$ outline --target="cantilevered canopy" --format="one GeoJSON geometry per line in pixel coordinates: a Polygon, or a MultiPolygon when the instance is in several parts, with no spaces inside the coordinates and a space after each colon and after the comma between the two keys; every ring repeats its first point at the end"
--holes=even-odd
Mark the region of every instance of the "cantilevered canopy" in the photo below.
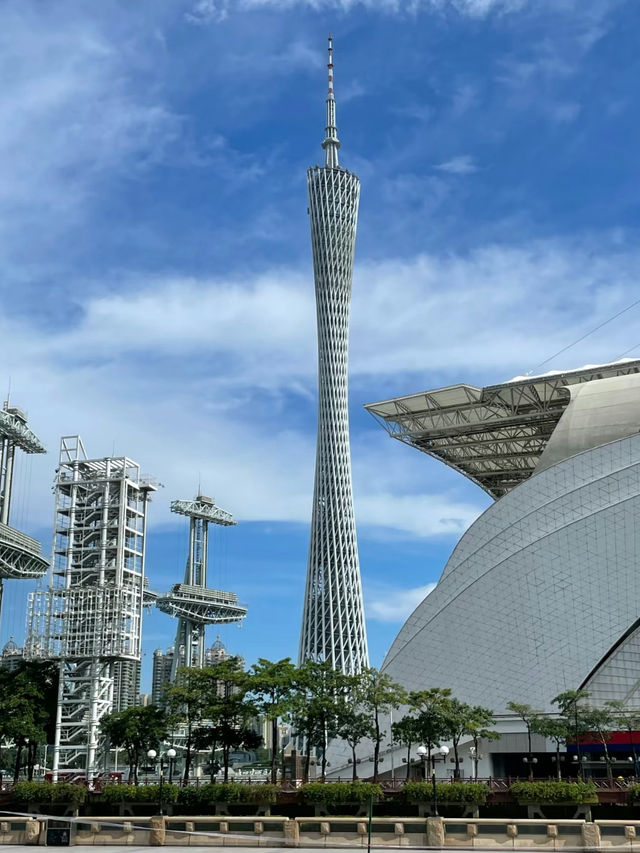
{"type": "Polygon", "coordinates": [[[201,625],[229,623],[240,621],[246,616],[247,607],[239,603],[237,597],[234,593],[185,584],[175,584],[170,592],[157,597],[156,605],[161,611],[171,616],[194,621],[201,625]]]}
{"type": "Polygon", "coordinates": [[[589,365],[575,370],[548,373],[540,376],[521,376],[504,383],[482,388],[466,384],[455,385],[366,405],[366,409],[383,425],[390,435],[439,459],[474,481],[495,498],[500,497],[532,475],[552,433],[570,401],[569,386],[596,380],[640,372],[640,359],[623,359],[606,365],[589,365]]]}

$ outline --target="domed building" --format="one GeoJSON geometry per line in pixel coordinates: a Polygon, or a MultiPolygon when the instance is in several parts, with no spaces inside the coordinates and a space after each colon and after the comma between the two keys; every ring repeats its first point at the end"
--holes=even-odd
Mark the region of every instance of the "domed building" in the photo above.
{"type": "Polygon", "coordinates": [[[461,384],[366,406],[392,436],[444,462],[479,485],[496,500],[463,535],[447,563],[438,584],[406,621],[385,659],[382,669],[410,690],[449,686],[458,699],[491,708],[497,715],[505,714],[508,701],[527,703],[541,710],[552,710],[551,699],[566,689],[585,688],[596,705],[615,698],[640,709],[640,360],[627,359],[610,364],[517,379],[484,388],[461,384]]]}

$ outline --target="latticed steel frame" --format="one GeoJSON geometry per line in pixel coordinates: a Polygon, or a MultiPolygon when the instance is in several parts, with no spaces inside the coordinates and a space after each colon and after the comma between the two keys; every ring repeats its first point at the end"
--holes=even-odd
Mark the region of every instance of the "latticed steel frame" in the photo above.
{"type": "Polygon", "coordinates": [[[178,622],[170,676],[170,682],[175,683],[178,669],[184,667],[202,668],[205,664],[205,635],[206,625],[239,622],[245,617],[248,608],[239,604],[236,594],[209,589],[207,583],[209,523],[224,526],[234,526],[236,522],[231,514],[216,506],[215,501],[200,495],[193,501],[178,500],[171,502],[171,511],[189,517],[190,521],[189,544],[189,553],[186,565],[184,584],[178,584],[168,593],[159,597],[155,605],[162,611],[177,618],[178,622]]]}
{"type": "Polygon", "coordinates": [[[53,773],[56,778],[60,766],[84,766],[90,781],[103,761],[99,731],[100,719],[114,708],[114,668],[125,662],[140,662],[144,581],[144,550],[148,496],[154,487],[140,477],[139,466],[127,457],[88,460],[79,437],[63,437],[56,483],[53,558],[48,591],[35,592],[30,598],[29,625],[26,652],[28,657],[60,661],[60,680],[53,759],[53,773]]]}
{"type": "Polygon", "coordinates": [[[332,56],[330,43],[329,76],[329,96],[327,100],[327,125],[325,142],[326,166],[309,168],[307,178],[317,313],[318,345],[318,428],[315,479],[310,543],[299,658],[330,661],[335,668],[347,673],[356,673],[369,665],[353,502],[349,434],[348,393],[348,335],[354,254],[360,187],[357,176],[339,167],[337,155],[338,147],[332,80],[332,56]]]}

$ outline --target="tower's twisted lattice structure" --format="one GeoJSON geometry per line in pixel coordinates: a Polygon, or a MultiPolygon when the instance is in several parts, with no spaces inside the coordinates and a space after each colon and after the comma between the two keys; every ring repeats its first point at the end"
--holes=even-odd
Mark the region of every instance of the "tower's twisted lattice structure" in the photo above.
{"type": "Polygon", "coordinates": [[[2,604],[3,579],[31,579],[41,577],[47,570],[48,564],[42,555],[40,543],[9,525],[10,517],[15,454],[17,448],[28,454],[46,453],[45,448],[28,426],[26,414],[20,409],[5,402],[0,412],[0,609],[2,604]]]}
{"type": "Polygon", "coordinates": [[[309,168],[307,178],[318,327],[318,429],[315,480],[310,544],[299,659],[329,660],[335,668],[347,673],[355,673],[369,665],[353,504],[349,436],[348,397],[348,331],[355,241],[360,187],[358,177],[339,166],[335,102],[333,88],[333,53],[331,36],[329,42],[329,89],[326,104],[326,135],[322,145],[325,152],[325,166],[309,168]]]}
{"type": "Polygon", "coordinates": [[[60,679],[53,758],[54,780],[60,767],[85,768],[89,782],[104,763],[99,727],[101,717],[124,704],[113,690],[137,693],[137,685],[125,684],[138,674],[141,655],[142,610],[145,591],[144,559],[148,497],[156,487],[140,475],[139,465],[124,456],[88,459],[79,436],[62,437],[56,481],[53,557],[48,590],[36,591],[30,598],[27,657],[60,661],[60,679]]]}
{"type": "Polygon", "coordinates": [[[205,667],[205,625],[239,622],[246,616],[247,608],[239,603],[234,593],[207,588],[208,544],[208,528],[211,523],[223,526],[231,526],[236,524],[231,514],[219,508],[211,498],[199,494],[194,500],[176,500],[171,503],[171,511],[190,518],[189,551],[186,566],[184,583],[174,585],[168,593],[157,598],[156,605],[160,610],[179,619],[171,668],[171,682],[175,683],[178,667],[205,667]]]}

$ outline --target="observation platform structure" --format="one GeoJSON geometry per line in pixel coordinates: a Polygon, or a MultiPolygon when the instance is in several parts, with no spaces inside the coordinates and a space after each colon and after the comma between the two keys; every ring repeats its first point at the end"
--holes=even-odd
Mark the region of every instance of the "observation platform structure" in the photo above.
{"type": "Polygon", "coordinates": [[[145,548],[147,505],[156,485],[141,475],[139,465],[127,457],[88,458],[80,436],[62,437],[56,480],[53,558],[47,590],[38,590],[30,596],[25,656],[29,659],[55,660],[60,663],[60,680],[52,766],[54,782],[61,767],[85,768],[89,783],[105,760],[99,726],[103,715],[135,703],[139,689],[143,598],[145,594],[145,548]]]}
{"type": "Polygon", "coordinates": [[[494,498],[498,499],[532,476],[574,452],[591,448],[614,437],[617,431],[621,437],[638,430],[633,413],[625,401],[636,397],[632,386],[619,399],[617,413],[613,413],[611,406],[603,407],[598,400],[607,386],[589,385],[588,393],[583,386],[596,380],[617,378],[619,385],[625,382],[624,378],[640,372],[640,359],[622,359],[608,364],[587,366],[567,371],[553,371],[537,376],[521,376],[500,384],[483,387],[466,384],[459,384],[370,404],[364,406],[391,436],[438,459],[476,483],[494,498]],[[586,417],[580,430],[571,430],[569,424],[555,430],[573,398],[586,417]]]}
{"type": "Polygon", "coordinates": [[[247,614],[247,607],[239,603],[235,593],[207,588],[209,523],[224,526],[235,526],[236,522],[231,514],[218,507],[212,498],[200,494],[193,500],[176,500],[171,503],[171,511],[190,518],[189,541],[189,551],[186,565],[184,583],[175,584],[168,593],[157,596],[156,605],[159,610],[178,619],[178,624],[171,668],[170,682],[174,684],[178,668],[185,667],[203,668],[205,664],[205,630],[207,625],[241,622],[247,614]]]}
{"type": "Polygon", "coordinates": [[[0,412],[0,610],[2,602],[3,580],[8,579],[33,579],[41,577],[46,573],[49,563],[42,555],[41,543],[10,526],[11,503],[16,449],[28,454],[44,454],[47,450],[28,426],[26,413],[17,407],[12,407],[6,400],[0,412]]]}

